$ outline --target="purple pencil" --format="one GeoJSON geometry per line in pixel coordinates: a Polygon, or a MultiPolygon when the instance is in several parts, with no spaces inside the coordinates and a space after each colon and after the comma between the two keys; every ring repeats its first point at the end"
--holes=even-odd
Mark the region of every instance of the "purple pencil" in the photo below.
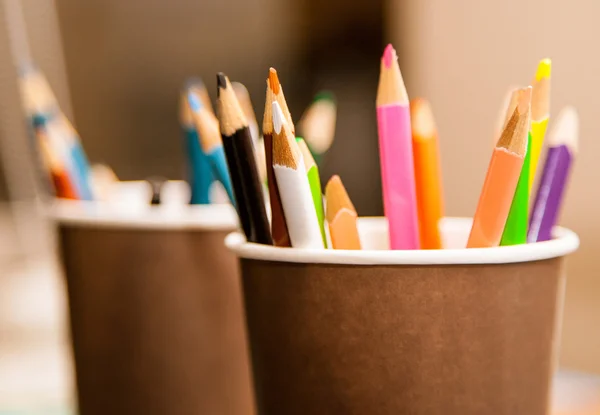
{"type": "Polygon", "coordinates": [[[552,236],[552,229],[556,224],[572,165],[578,149],[578,138],[579,122],[576,110],[571,107],[566,107],[559,113],[554,127],[548,139],[549,146],[538,190],[530,217],[530,223],[527,240],[530,243],[550,240],[552,236]]]}

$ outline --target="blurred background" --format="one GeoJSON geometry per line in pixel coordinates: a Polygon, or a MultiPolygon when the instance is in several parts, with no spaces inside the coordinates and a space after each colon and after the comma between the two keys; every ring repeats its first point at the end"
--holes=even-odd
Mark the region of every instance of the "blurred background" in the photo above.
{"type": "MultiPolygon", "coordinates": [[[[184,157],[177,114],[178,92],[187,76],[201,76],[215,99],[215,72],[222,71],[248,87],[261,125],[268,67],[276,67],[295,121],[320,89],[332,90],[338,101],[336,138],[320,174],[325,179],[334,173],[341,175],[360,216],[382,214],[374,101],[378,78],[380,54],[388,41],[396,47],[409,95],[430,99],[439,129],[448,216],[472,216],[488,162],[498,114],[509,86],[530,84],[538,61],[549,56],[553,62],[551,114],[555,114],[566,104],[577,106],[581,121],[581,145],[561,222],[580,234],[581,248],[570,259],[560,364],[564,370],[600,374],[600,264],[595,256],[600,248],[600,194],[592,189],[600,174],[594,154],[600,150],[595,110],[599,90],[600,56],[594,52],[600,29],[596,22],[600,4],[592,0],[516,0],[494,1],[464,0],[374,0],[367,2],[304,0],[45,0],[16,0],[22,4],[32,56],[47,77],[65,111],[78,130],[90,161],[108,163],[122,180],[141,179],[154,174],[182,180],[184,157]]],[[[73,401],[72,379],[63,283],[53,253],[54,235],[39,212],[31,164],[26,157],[26,131],[19,101],[15,55],[11,52],[10,23],[4,2],[0,4],[0,159],[2,164],[0,230],[0,408],[16,408],[24,402],[33,407],[42,401],[47,414],[73,401]]]]}

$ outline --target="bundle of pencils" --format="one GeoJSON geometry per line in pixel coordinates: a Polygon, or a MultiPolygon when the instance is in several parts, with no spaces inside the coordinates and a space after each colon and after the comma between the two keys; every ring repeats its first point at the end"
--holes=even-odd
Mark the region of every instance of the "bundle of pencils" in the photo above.
{"type": "MultiPolygon", "coordinates": [[[[335,127],[336,104],[331,95],[321,95],[305,112],[299,124],[303,137],[295,137],[295,128],[277,72],[271,67],[267,80],[266,99],[261,140],[255,130],[248,91],[220,74],[218,78],[219,102],[219,119],[227,162],[232,178],[239,216],[248,241],[304,249],[361,249],[356,210],[339,176],[334,176],[328,181],[323,196],[318,163],[332,143],[335,127]],[[264,169],[267,177],[270,221],[266,212],[258,172],[264,169]],[[257,143],[264,145],[264,159],[256,151],[257,143]]],[[[550,60],[544,59],[538,67],[532,87],[511,89],[504,104],[492,155],[467,244],[467,248],[482,248],[548,240],[556,221],[571,165],[577,149],[577,117],[573,108],[563,111],[551,136],[549,150],[530,220],[529,209],[530,196],[549,116],[550,60]]],[[[388,44],[383,54],[376,102],[384,209],[388,222],[390,249],[443,249],[440,221],[444,215],[444,201],[438,133],[431,106],[424,98],[409,100],[394,48],[388,44]]]]}
{"type": "Polygon", "coordinates": [[[53,185],[55,196],[62,198],[90,200],[95,199],[90,166],[78,135],[76,131],[60,108],[52,90],[42,72],[35,68],[27,67],[20,75],[20,90],[27,121],[42,166],[45,167],[53,185]]]}

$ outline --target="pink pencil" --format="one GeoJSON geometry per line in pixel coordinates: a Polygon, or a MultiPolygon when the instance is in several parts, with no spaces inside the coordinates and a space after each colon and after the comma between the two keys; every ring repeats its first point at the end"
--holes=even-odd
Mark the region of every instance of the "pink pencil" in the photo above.
{"type": "Polygon", "coordinates": [[[397,60],[397,54],[390,43],[386,48],[382,57],[379,83],[376,103],[377,111],[384,211],[389,223],[390,249],[420,249],[419,239],[415,180],[409,105],[409,101],[397,60]]]}

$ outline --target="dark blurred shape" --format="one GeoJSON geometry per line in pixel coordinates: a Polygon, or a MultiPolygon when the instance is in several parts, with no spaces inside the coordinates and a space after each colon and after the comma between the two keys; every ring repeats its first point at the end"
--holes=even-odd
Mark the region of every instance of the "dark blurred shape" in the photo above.
{"type": "Polygon", "coordinates": [[[151,188],[152,194],[150,204],[153,205],[159,205],[161,202],[161,191],[163,186],[167,179],[163,177],[153,176],[146,179],[151,188]]]}

